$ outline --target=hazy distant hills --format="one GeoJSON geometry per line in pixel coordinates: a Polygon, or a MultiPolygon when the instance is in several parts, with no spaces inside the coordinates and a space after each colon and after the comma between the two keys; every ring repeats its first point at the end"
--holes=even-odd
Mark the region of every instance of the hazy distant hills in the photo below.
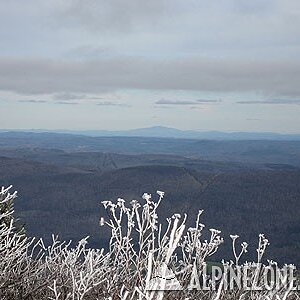
{"type": "Polygon", "coordinates": [[[67,134],[49,133],[13,132],[2,132],[0,135],[0,148],[17,148],[22,152],[19,148],[25,148],[30,149],[34,148],[53,149],[63,150],[69,152],[104,152],[124,154],[158,154],[184,156],[185,157],[206,160],[234,162],[252,164],[282,164],[300,167],[300,141],[259,140],[208,140],[142,137],[94,137],[82,135],[67,134]]]}
{"type": "Polygon", "coordinates": [[[232,132],[210,131],[181,130],[178,129],[160,126],[154,126],[156,127],[142,128],[130,130],[118,131],[79,131],[74,133],[83,134],[91,136],[116,136],[139,137],[151,137],[174,138],[202,139],[217,140],[300,140],[300,134],[281,134],[269,132],[232,132]]]}
{"type": "MultiPolygon", "coordinates": [[[[114,137],[118,136],[127,137],[150,137],[173,138],[196,139],[221,140],[278,140],[282,141],[287,140],[291,141],[295,140],[300,141],[300,134],[282,134],[270,132],[233,132],[211,131],[182,130],[177,129],[168,127],[160,126],[155,126],[153,127],[143,128],[128,130],[119,131],[99,130],[84,130],[80,131],[72,130],[42,130],[44,129],[36,130],[23,130],[23,132],[32,132],[41,133],[45,132],[73,134],[90,136],[97,137],[114,137]]],[[[9,131],[7,130],[1,130],[4,131],[9,131]]]]}

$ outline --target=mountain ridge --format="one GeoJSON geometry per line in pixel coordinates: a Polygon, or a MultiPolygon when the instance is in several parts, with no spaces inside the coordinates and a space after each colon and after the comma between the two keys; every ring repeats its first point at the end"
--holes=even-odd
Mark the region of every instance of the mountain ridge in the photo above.
{"type": "Polygon", "coordinates": [[[232,131],[231,132],[219,131],[186,130],[182,130],[170,127],[160,126],[149,127],[125,130],[67,130],[61,129],[55,130],[39,129],[9,130],[11,129],[4,130],[0,130],[0,132],[21,132],[44,133],[52,133],[71,134],[88,136],[93,137],[149,137],[176,138],[197,139],[220,140],[278,140],[287,141],[300,140],[300,134],[265,132],[254,132],[232,131]]]}

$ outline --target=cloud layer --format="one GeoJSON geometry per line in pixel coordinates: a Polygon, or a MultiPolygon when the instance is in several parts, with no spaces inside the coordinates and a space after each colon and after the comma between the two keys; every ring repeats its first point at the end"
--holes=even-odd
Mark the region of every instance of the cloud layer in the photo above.
{"type": "Polygon", "coordinates": [[[1,112],[12,117],[0,120],[0,127],[52,127],[68,127],[81,126],[87,128],[115,126],[115,129],[161,125],[199,129],[227,130],[257,130],[300,131],[299,115],[300,83],[300,0],[150,0],[96,0],[45,0],[0,0],[0,104],[1,112]],[[248,122],[258,118],[260,122],[248,122]],[[128,115],[126,107],[131,107],[128,115]]]}
{"type": "Polygon", "coordinates": [[[53,93],[98,93],[106,90],[127,89],[145,89],[152,90],[161,89],[224,92],[259,92],[266,95],[281,96],[300,96],[300,63],[292,61],[276,62],[248,62],[240,61],[197,59],[185,58],[178,60],[166,59],[166,60],[124,57],[118,58],[84,62],[78,62],[35,59],[0,58],[0,75],[1,89],[26,94],[53,93]]]}

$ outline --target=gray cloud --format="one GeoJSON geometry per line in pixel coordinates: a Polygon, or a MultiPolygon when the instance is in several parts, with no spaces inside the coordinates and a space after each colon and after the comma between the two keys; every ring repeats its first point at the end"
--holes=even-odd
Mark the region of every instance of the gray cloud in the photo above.
{"type": "Polygon", "coordinates": [[[163,99],[156,101],[155,104],[164,105],[192,105],[199,104],[195,101],[191,101],[177,100],[170,100],[163,99]]]}
{"type": "Polygon", "coordinates": [[[18,102],[23,103],[39,103],[37,104],[42,103],[47,103],[47,102],[46,100],[42,100],[28,99],[21,99],[23,100],[18,100],[18,102]]]}
{"type": "Polygon", "coordinates": [[[206,99],[192,100],[185,101],[187,100],[173,100],[161,99],[157,101],[156,100],[155,104],[162,105],[197,105],[210,104],[214,104],[219,103],[222,101],[220,100],[210,100],[206,99]]]}
{"type": "Polygon", "coordinates": [[[80,103],[76,102],[62,101],[56,101],[58,102],[54,102],[54,104],[63,105],[77,105],[80,103]]]}
{"type": "Polygon", "coordinates": [[[72,100],[70,101],[79,100],[100,100],[104,98],[100,97],[97,97],[91,96],[84,94],[66,93],[60,93],[53,95],[52,99],[53,98],[54,100],[67,101],[72,100]]]}
{"type": "Polygon", "coordinates": [[[169,59],[145,59],[137,57],[121,57],[94,61],[77,62],[53,60],[0,58],[0,75],[1,89],[26,94],[53,93],[97,93],[110,90],[125,89],[146,89],[153,90],[158,89],[224,92],[259,92],[267,95],[282,96],[300,96],[300,62],[292,61],[271,62],[265,61],[256,61],[248,62],[237,60],[219,59],[219,60],[195,58],[169,59]]]}
{"type": "Polygon", "coordinates": [[[131,105],[123,103],[118,103],[110,101],[101,101],[103,102],[98,102],[97,105],[100,106],[106,106],[121,107],[131,107],[131,105]]]}
{"type": "Polygon", "coordinates": [[[218,100],[202,99],[200,99],[195,101],[198,103],[207,104],[215,104],[220,103],[223,101],[219,99],[218,100]]]}
{"type": "Polygon", "coordinates": [[[199,106],[194,106],[188,107],[193,110],[199,109],[203,109],[203,107],[202,107],[198,105],[199,106]]]}
{"type": "Polygon", "coordinates": [[[201,53],[208,57],[223,57],[227,55],[234,57],[290,57],[291,52],[298,57],[300,41],[299,0],[228,0],[217,1],[197,0],[155,0],[149,1],[133,0],[129,1],[119,0],[73,0],[63,1],[55,0],[51,1],[31,0],[24,1],[12,0],[3,2],[0,12],[0,36],[7,40],[1,47],[0,52],[7,55],[34,56],[42,53],[44,57],[61,57],[62,53],[71,53],[73,48],[75,57],[98,57],[104,52],[109,55],[114,48],[118,53],[133,55],[137,53],[142,56],[176,55],[201,53]],[[26,44],[22,39],[26,35],[26,44]]]}
{"type": "Polygon", "coordinates": [[[276,105],[300,105],[300,100],[294,99],[269,99],[271,100],[267,100],[249,101],[238,101],[235,103],[240,104],[259,104],[276,105]]]}
{"type": "Polygon", "coordinates": [[[54,95],[53,94],[53,99],[56,100],[67,100],[65,101],[72,100],[78,100],[85,99],[88,97],[84,94],[80,94],[68,93],[59,93],[54,95]]]}
{"type": "Polygon", "coordinates": [[[100,0],[96,1],[90,0],[80,1],[82,0],[72,0],[65,3],[59,7],[55,20],[60,22],[62,24],[75,27],[80,26],[93,32],[130,32],[136,25],[140,25],[144,23],[148,23],[152,24],[159,20],[166,10],[168,1],[164,0],[141,1],[137,0],[126,1],[120,0],[112,0],[108,1],[100,0]]]}
{"type": "Polygon", "coordinates": [[[254,0],[250,1],[246,0],[239,0],[237,1],[228,1],[231,5],[230,7],[235,11],[242,14],[246,15],[250,15],[259,14],[259,15],[267,13],[274,12],[274,10],[277,6],[277,1],[271,0],[254,0]]]}
{"type": "Polygon", "coordinates": [[[67,57],[78,58],[83,58],[92,59],[90,58],[96,59],[100,57],[107,56],[111,55],[114,51],[114,49],[102,46],[102,47],[91,45],[81,45],[69,50],[68,50],[65,56],[67,57]]]}

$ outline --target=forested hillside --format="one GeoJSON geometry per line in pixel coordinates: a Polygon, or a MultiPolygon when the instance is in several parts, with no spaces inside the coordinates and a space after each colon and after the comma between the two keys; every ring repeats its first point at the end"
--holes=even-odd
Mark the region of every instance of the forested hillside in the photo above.
{"type": "Polygon", "coordinates": [[[92,137],[81,135],[62,134],[50,133],[0,132],[0,147],[5,149],[18,148],[21,153],[24,149],[19,148],[36,148],[49,149],[57,151],[56,149],[63,150],[70,152],[93,152],[91,151],[110,153],[137,154],[157,154],[178,155],[193,158],[220,161],[236,162],[256,164],[264,164],[268,163],[275,164],[287,164],[300,167],[300,141],[245,140],[237,141],[225,141],[165,138],[123,137],[92,137]]]}
{"type": "MultiPolygon", "coordinates": [[[[258,234],[264,232],[271,242],[268,257],[281,262],[291,262],[300,261],[300,215],[300,171],[296,166],[277,164],[264,164],[254,163],[248,164],[219,161],[212,161],[174,155],[151,154],[147,155],[131,155],[97,152],[66,152],[60,149],[24,148],[6,148],[0,148],[0,186],[12,184],[19,193],[19,198],[16,202],[16,213],[25,224],[28,234],[34,236],[42,236],[49,241],[51,233],[59,234],[61,238],[77,240],[87,235],[91,235],[90,246],[101,246],[108,237],[108,232],[98,227],[99,217],[105,213],[99,201],[121,197],[128,200],[139,198],[145,192],[154,193],[158,189],[166,192],[165,199],[161,206],[161,216],[164,218],[174,213],[187,211],[193,220],[199,208],[204,210],[203,219],[206,225],[222,228],[225,241],[230,234],[238,234],[251,245],[249,256],[255,255],[255,248],[258,234]]],[[[225,243],[218,252],[219,256],[230,255],[230,243],[225,243]]]]}

